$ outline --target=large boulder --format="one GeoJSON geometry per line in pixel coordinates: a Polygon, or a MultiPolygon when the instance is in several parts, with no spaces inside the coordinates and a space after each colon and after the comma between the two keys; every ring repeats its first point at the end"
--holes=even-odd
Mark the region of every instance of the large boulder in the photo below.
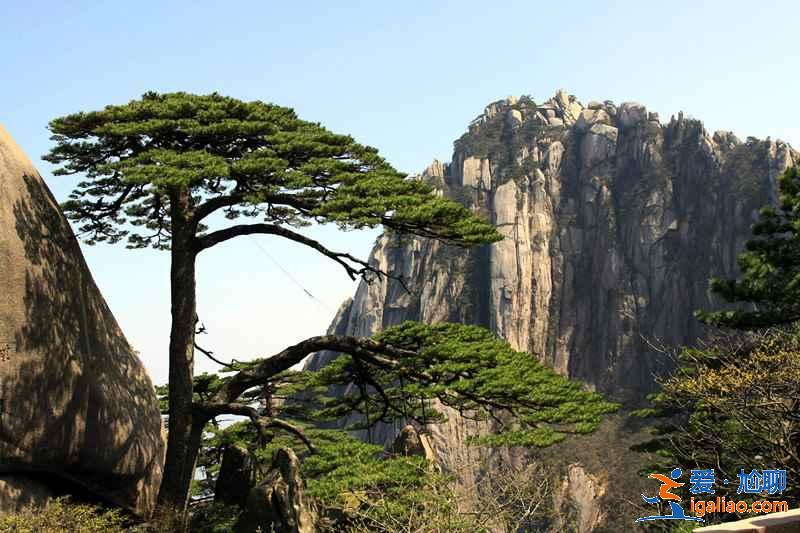
{"type": "Polygon", "coordinates": [[[644,122],[648,117],[647,111],[644,105],[634,102],[625,102],[620,105],[617,115],[617,118],[623,128],[630,128],[635,126],[640,123],[644,122]]]}
{"type": "Polygon", "coordinates": [[[130,347],[91,276],[73,232],[43,180],[19,147],[0,125],[0,493],[0,511],[14,508],[17,502],[34,501],[47,491],[48,486],[79,486],[88,493],[124,507],[139,515],[147,515],[153,508],[161,478],[164,455],[162,424],[154,387],[135,351],[130,347]]]}
{"type": "Polygon", "coordinates": [[[0,509],[4,512],[17,512],[29,507],[39,507],[43,506],[51,499],[57,496],[59,493],[53,490],[41,479],[37,479],[35,475],[26,473],[21,475],[9,474],[3,474],[0,480],[0,509]]]}

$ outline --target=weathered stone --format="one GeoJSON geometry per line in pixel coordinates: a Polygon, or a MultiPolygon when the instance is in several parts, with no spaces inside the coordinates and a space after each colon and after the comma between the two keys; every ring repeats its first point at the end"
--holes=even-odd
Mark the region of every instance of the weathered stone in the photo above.
{"type": "Polygon", "coordinates": [[[238,533],[251,533],[257,531],[280,533],[313,533],[315,518],[308,499],[305,494],[305,484],[300,473],[300,463],[294,452],[288,448],[280,448],[275,453],[270,470],[264,480],[256,487],[251,490],[247,499],[246,508],[236,527],[238,533]]]}
{"type": "Polygon", "coordinates": [[[624,102],[619,108],[617,112],[617,118],[623,128],[629,128],[647,120],[647,110],[643,105],[635,102],[624,102]]]}
{"type": "Polygon", "coordinates": [[[575,124],[576,131],[583,132],[587,131],[593,124],[598,123],[609,124],[611,123],[611,119],[604,109],[592,109],[591,108],[582,110],[575,124]]]}
{"type": "Polygon", "coordinates": [[[474,157],[464,159],[462,173],[462,185],[466,187],[471,187],[483,190],[490,190],[492,185],[491,170],[490,165],[488,160],[474,157]]]}
{"type": "Polygon", "coordinates": [[[446,165],[436,159],[434,159],[432,163],[426,168],[422,175],[425,177],[432,177],[443,178],[445,174],[446,170],[446,165]]]}
{"type": "Polygon", "coordinates": [[[581,142],[581,160],[584,166],[589,168],[609,159],[614,155],[616,149],[618,132],[617,128],[605,124],[597,123],[592,125],[588,132],[581,142]]]}
{"type": "Polygon", "coordinates": [[[230,445],[224,451],[217,480],[215,486],[215,501],[227,504],[243,507],[253,486],[253,463],[251,455],[245,447],[238,445],[230,445]]]}
{"type": "Polygon", "coordinates": [[[522,124],[523,120],[522,114],[519,110],[515,109],[510,109],[507,115],[507,121],[511,127],[517,127],[522,124]]]}
{"type": "Polygon", "coordinates": [[[0,511],[5,512],[17,512],[29,507],[42,507],[51,499],[58,495],[45,481],[32,475],[20,474],[5,474],[0,477],[0,511]]]}
{"type": "MultiPolygon", "coordinates": [[[[161,419],[153,385],[136,354],[128,344],[92,278],[69,225],[37,171],[6,131],[0,127],[0,300],[0,451],[4,472],[20,476],[32,470],[80,484],[90,492],[144,515],[153,509],[161,477],[164,448],[161,419]]],[[[33,496],[21,487],[14,496],[21,501],[33,496]]],[[[2,501],[11,508],[10,496],[2,501]]]]}
{"type": "Polygon", "coordinates": [[[572,125],[578,118],[583,108],[577,101],[574,96],[569,95],[562,90],[559,90],[553,100],[555,100],[556,105],[562,110],[561,117],[565,125],[572,125]]]}
{"type": "Polygon", "coordinates": [[[562,480],[560,490],[554,494],[554,504],[557,519],[564,530],[576,531],[574,533],[589,533],[602,523],[605,516],[602,499],[606,491],[605,484],[595,477],[587,472],[581,464],[573,463],[568,466],[562,480]],[[573,512],[577,516],[572,516],[573,512]]]}
{"type": "Polygon", "coordinates": [[[400,432],[388,450],[390,454],[406,456],[418,456],[423,457],[433,466],[438,466],[437,458],[427,435],[420,433],[411,425],[406,425],[400,432]]]}

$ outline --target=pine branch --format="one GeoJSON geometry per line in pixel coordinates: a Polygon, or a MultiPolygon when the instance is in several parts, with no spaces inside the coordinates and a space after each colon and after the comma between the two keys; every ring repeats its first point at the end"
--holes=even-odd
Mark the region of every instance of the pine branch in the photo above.
{"type": "Polygon", "coordinates": [[[336,262],[344,268],[349,277],[354,280],[360,277],[371,282],[370,274],[379,277],[385,277],[397,280],[408,290],[402,278],[390,274],[371,265],[366,261],[359,259],[348,253],[332,251],[317,241],[283,227],[271,224],[262,223],[238,225],[223,229],[198,237],[197,244],[198,252],[212,247],[216,245],[240,236],[260,234],[279,236],[304,245],[313,249],[336,262]]]}
{"type": "Polygon", "coordinates": [[[407,350],[399,349],[388,344],[371,339],[347,336],[326,335],[309,338],[278,353],[264,360],[251,369],[243,370],[233,376],[227,384],[221,388],[215,397],[227,402],[235,401],[243,392],[252,387],[266,383],[271,378],[299,363],[310,354],[324,350],[330,350],[351,355],[385,367],[390,367],[398,364],[385,356],[394,357],[414,356],[414,352],[407,350]]]}
{"type": "Polygon", "coordinates": [[[281,429],[293,434],[301,440],[307,447],[311,453],[316,453],[316,449],[313,444],[301,428],[283,420],[269,417],[261,416],[254,407],[236,402],[222,403],[195,402],[193,405],[193,411],[207,420],[209,420],[217,416],[228,414],[248,417],[257,429],[261,437],[266,441],[272,440],[266,430],[273,428],[281,429]]]}

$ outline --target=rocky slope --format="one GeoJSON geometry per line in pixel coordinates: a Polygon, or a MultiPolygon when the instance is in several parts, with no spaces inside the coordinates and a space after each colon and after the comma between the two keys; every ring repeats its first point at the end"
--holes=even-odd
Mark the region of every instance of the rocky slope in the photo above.
{"type": "MultiPolygon", "coordinates": [[[[491,103],[456,143],[451,164],[434,161],[419,178],[434,182],[446,196],[458,199],[490,219],[507,238],[495,244],[468,252],[428,240],[385,234],[377,241],[370,259],[377,267],[403,277],[411,291],[392,279],[360,284],[353,299],[343,305],[331,327],[332,332],[365,336],[405,320],[450,321],[481,324],[498,333],[519,350],[529,351],[561,372],[620,399],[635,403],[653,388],[654,375],[663,370],[664,358],[653,348],[653,344],[679,345],[693,343],[703,331],[691,312],[720,305],[708,292],[708,277],[735,275],[735,258],[748,236],[759,207],[775,199],[775,179],[787,166],[800,162],[800,155],[782,141],[748,139],[744,142],[727,132],[708,133],[700,122],[680,114],[665,123],[638,103],[591,102],[584,105],[562,91],[540,105],[527,96],[491,103]]],[[[459,443],[470,428],[452,420],[446,427],[434,429],[436,450],[446,457],[466,453],[459,443]]],[[[312,370],[324,364],[332,355],[321,353],[307,363],[312,370]]],[[[377,438],[389,443],[397,428],[382,428],[377,438]]]]}

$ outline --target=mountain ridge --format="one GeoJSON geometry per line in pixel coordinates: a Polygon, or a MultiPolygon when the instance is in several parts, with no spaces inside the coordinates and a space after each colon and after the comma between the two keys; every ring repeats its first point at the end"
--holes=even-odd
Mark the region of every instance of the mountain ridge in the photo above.
{"type": "MultiPolygon", "coordinates": [[[[585,106],[563,91],[540,105],[527,97],[510,98],[489,104],[457,141],[450,164],[435,160],[418,176],[489,219],[506,238],[499,242],[466,251],[429,240],[385,233],[378,238],[368,261],[393,277],[360,283],[353,298],[340,307],[328,333],[367,336],[406,320],[462,322],[483,325],[507,340],[517,350],[529,352],[558,371],[631,406],[640,404],[670,364],[658,345],[676,347],[696,343],[707,331],[693,316],[695,309],[718,309],[724,305],[707,290],[710,276],[731,277],[737,274],[736,258],[749,238],[759,207],[776,201],[776,179],[788,166],[800,163],[800,155],[785,142],[751,138],[742,141],[730,132],[707,133],[701,121],[678,114],[665,123],[639,103],[590,102],[585,106]]],[[[594,436],[576,437],[574,444],[560,449],[570,457],[560,457],[565,483],[563,504],[577,509],[586,530],[603,521],[604,509],[638,500],[632,463],[639,459],[627,449],[636,438],[635,422],[617,417],[594,436]],[[569,479],[595,480],[592,486],[572,490],[569,479]],[[630,494],[616,494],[612,503],[610,486],[629,486],[630,494]]],[[[522,449],[495,454],[466,446],[467,436],[488,428],[450,415],[445,423],[427,428],[433,447],[445,469],[458,474],[462,487],[470,487],[485,468],[462,469],[463,464],[479,465],[498,460],[526,463],[532,458],[522,449]]],[[[404,423],[379,425],[361,437],[383,444],[391,443],[404,423]]],[[[316,370],[336,356],[323,351],[307,360],[306,369],[316,370]]]]}
{"type": "MultiPolygon", "coordinates": [[[[775,179],[785,168],[800,161],[800,156],[786,142],[749,138],[743,142],[730,132],[707,133],[700,121],[679,114],[664,125],[640,103],[590,102],[585,106],[561,90],[554,97],[537,106],[529,97],[512,97],[489,104],[455,143],[451,163],[434,160],[418,178],[433,182],[444,194],[458,199],[489,218],[507,238],[491,246],[467,252],[418,239],[390,242],[386,234],[380,237],[369,259],[410,282],[410,294],[402,294],[393,280],[376,281],[381,291],[371,290],[372,305],[364,299],[369,291],[363,282],[356,293],[350,334],[371,334],[402,319],[452,319],[482,324],[502,335],[517,349],[534,352],[560,371],[608,391],[620,383],[640,390],[633,395],[641,397],[650,386],[648,377],[621,379],[632,366],[639,375],[641,369],[624,357],[626,346],[609,346],[611,354],[579,358],[572,355],[578,345],[563,311],[586,315],[572,293],[581,288],[574,268],[596,267],[595,281],[608,292],[617,315],[658,312],[653,282],[664,282],[658,271],[678,262],[685,272],[692,260],[679,249],[706,244],[713,257],[701,269],[705,275],[672,276],[668,281],[691,279],[691,305],[680,305],[686,316],[697,308],[720,305],[706,294],[708,276],[736,274],[735,258],[761,205],[775,201],[775,179]],[[449,279],[456,288],[469,281],[489,291],[469,298],[471,311],[457,312],[439,298],[441,270],[433,271],[420,264],[410,264],[422,251],[453,255],[455,267],[479,260],[485,271],[465,271],[449,279]],[[734,227],[718,229],[711,239],[703,238],[698,229],[708,230],[714,219],[734,227]],[[587,248],[587,234],[607,242],[608,250],[587,248]],[[714,207],[705,210],[696,200],[704,200],[714,207]],[[613,366],[607,369],[592,363],[601,361],[613,366]],[[442,305],[439,311],[432,310],[434,300],[442,305]]],[[[698,337],[701,326],[691,317],[682,327],[619,327],[639,333],[675,333],[656,337],[684,344],[698,337]]],[[[576,315],[573,325],[587,323],[576,315]]],[[[597,330],[588,332],[592,339],[598,338],[597,330]]]]}

